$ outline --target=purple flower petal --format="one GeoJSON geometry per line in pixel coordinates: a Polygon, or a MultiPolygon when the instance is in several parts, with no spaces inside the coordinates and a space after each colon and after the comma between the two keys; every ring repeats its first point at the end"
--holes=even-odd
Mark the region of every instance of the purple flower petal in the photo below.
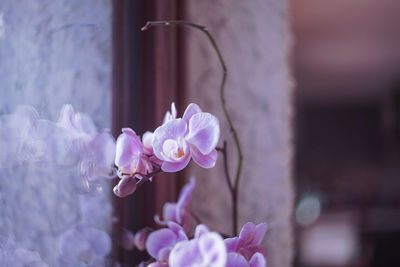
{"type": "Polygon", "coordinates": [[[195,230],[194,238],[198,239],[199,238],[203,235],[210,232],[207,226],[203,224],[200,224],[199,226],[198,224],[195,230]]]}
{"type": "Polygon", "coordinates": [[[266,260],[262,254],[260,253],[255,253],[252,258],[251,258],[249,262],[250,266],[251,267],[266,267],[266,260]]]}
{"type": "Polygon", "coordinates": [[[145,249],[146,243],[148,237],[151,232],[152,231],[148,228],[144,228],[140,230],[134,235],[134,245],[135,245],[137,249],[142,251],[145,249]]]}
{"type": "Polygon", "coordinates": [[[142,140],[144,151],[147,155],[152,155],[153,153],[153,145],[152,147],[153,139],[153,133],[149,131],[147,131],[143,134],[142,139],[142,140]]]}
{"type": "Polygon", "coordinates": [[[147,251],[153,258],[158,259],[159,253],[161,249],[170,247],[171,249],[176,243],[177,238],[174,232],[169,229],[165,228],[164,228],[151,233],[150,234],[146,242],[146,247],[147,251]]]}
{"type": "Polygon", "coordinates": [[[200,253],[198,245],[198,240],[191,240],[189,241],[183,241],[176,244],[175,246],[172,250],[169,256],[169,266],[179,267],[194,266],[207,266],[205,265],[200,265],[202,262],[202,256],[200,253]]]}
{"type": "Polygon", "coordinates": [[[190,104],[189,104],[184,113],[182,119],[186,121],[186,123],[189,123],[189,121],[194,114],[201,113],[202,111],[198,105],[193,103],[192,103],[190,104]]]}
{"type": "Polygon", "coordinates": [[[261,254],[265,257],[267,252],[266,248],[263,247],[258,245],[254,245],[252,246],[247,246],[243,248],[241,248],[237,251],[240,253],[247,259],[250,260],[252,256],[256,253],[260,253],[261,254]]]}
{"type": "Polygon", "coordinates": [[[243,256],[238,253],[233,252],[229,252],[227,256],[227,262],[226,266],[233,267],[249,267],[249,265],[247,261],[243,256]]]}
{"type": "Polygon", "coordinates": [[[188,240],[188,238],[185,232],[183,227],[180,225],[172,221],[171,221],[167,223],[169,229],[174,232],[177,237],[177,242],[184,241],[188,240]]]}
{"type": "Polygon", "coordinates": [[[210,153],[216,146],[218,142],[220,133],[219,123],[217,118],[209,113],[198,113],[193,115],[189,121],[189,125],[188,127],[189,131],[187,136],[185,138],[189,143],[196,147],[202,154],[206,155],[210,153]]]}
{"type": "Polygon", "coordinates": [[[116,147],[116,153],[115,164],[124,172],[131,173],[136,170],[132,170],[132,167],[136,167],[139,163],[141,156],[143,152],[143,147],[139,139],[133,130],[126,128],[122,129],[123,133],[117,138],[116,147]]]}
{"type": "Polygon", "coordinates": [[[175,104],[173,101],[171,104],[171,111],[167,111],[165,115],[164,116],[162,125],[163,124],[164,124],[171,120],[176,118],[177,116],[177,111],[175,105],[175,104]]]}
{"type": "Polygon", "coordinates": [[[255,225],[251,222],[248,222],[243,226],[241,231],[239,235],[240,243],[239,247],[240,246],[244,246],[251,243],[254,237],[254,234],[256,229],[255,225]]]}
{"type": "Polygon", "coordinates": [[[191,152],[192,159],[193,159],[195,163],[204,168],[213,168],[215,165],[216,161],[218,157],[218,153],[215,149],[211,151],[212,152],[206,155],[203,155],[195,146],[191,146],[190,148],[191,152]]]}
{"type": "Polygon", "coordinates": [[[204,259],[205,266],[215,266],[215,267],[219,266],[224,267],[226,263],[227,259],[227,253],[226,248],[224,242],[222,238],[218,233],[214,232],[210,232],[201,235],[198,242],[200,252],[204,259]]]}
{"type": "Polygon", "coordinates": [[[131,250],[134,248],[135,244],[135,237],[137,236],[130,231],[126,229],[123,229],[120,235],[120,240],[119,244],[123,249],[127,250],[131,250]]]}
{"type": "Polygon", "coordinates": [[[103,132],[96,135],[85,147],[82,161],[81,166],[81,170],[84,176],[89,180],[93,180],[97,178],[114,178],[113,171],[115,155],[115,150],[116,148],[115,141],[111,134],[103,132]]]}
{"type": "Polygon", "coordinates": [[[261,223],[257,225],[256,225],[255,229],[254,238],[252,242],[250,243],[253,245],[260,245],[261,242],[264,237],[265,234],[267,229],[267,223],[263,222],[265,223],[261,223]]]}
{"type": "Polygon", "coordinates": [[[180,193],[176,207],[176,221],[181,224],[183,224],[183,221],[186,207],[188,206],[194,189],[195,187],[195,181],[194,177],[191,177],[190,182],[183,187],[180,193]]]}
{"type": "Polygon", "coordinates": [[[165,141],[169,139],[172,140],[178,140],[179,138],[183,138],[187,127],[186,122],[181,119],[174,119],[159,127],[154,131],[153,140],[153,147],[154,153],[159,159],[164,160],[169,160],[168,155],[165,155],[163,148],[165,141]]]}
{"type": "Polygon", "coordinates": [[[163,220],[166,221],[176,221],[176,203],[165,203],[163,207],[163,220]]]}
{"type": "Polygon", "coordinates": [[[187,156],[183,158],[183,161],[179,162],[170,162],[164,161],[161,166],[161,169],[165,172],[175,172],[179,171],[183,169],[187,166],[190,161],[190,155],[187,156]]]}
{"type": "Polygon", "coordinates": [[[226,238],[224,241],[227,248],[227,251],[230,252],[237,252],[238,248],[239,242],[240,241],[238,237],[233,237],[235,238],[226,238]]]}

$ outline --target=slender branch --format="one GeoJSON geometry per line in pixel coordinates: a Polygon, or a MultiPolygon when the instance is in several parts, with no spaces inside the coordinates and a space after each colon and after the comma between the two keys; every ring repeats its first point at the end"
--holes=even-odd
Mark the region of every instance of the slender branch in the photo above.
{"type": "Polygon", "coordinates": [[[146,182],[152,177],[156,175],[157,173],[161,172],[161,168],[160,168],[156,169],[156,170],[152,172],[147,174],[147,175],[137,172],[136,172],[131,176],[134,177],[135,175],[139,175],[143,178],[139,180],[136,184],[138,187],[145,183],[146,182]]]}
{"type": "Polygon", "coordinates": [[[227,77],[227,68],[225,62],[219,49],[213,37],[207,29],[203,26],[192,23],[186,21],[176,20],[170,21],[148,21],[145,25],[141,30],[143,31],[147,30],[150,26],[158,26],[181,25],[191,27],[199,30],[203,32],[207,37],[216,53],[222,68],[222,79],[220,87],[220,100],[224,115],[229,126],[229,130],[232,135],[236,148],[238,157],[238,161],[236,171],[233,188],[231,191],[232,200],[233,219],[233,229],[234,235],[237,235],[238,213],[237,199],[238,193],[238,188],[242,167],[243,155],[238,135],[231,118],[226,107],[225,92],[225,85],[227,77]]]}
{"type": "Polygon", "coordinates": [[[225,176],[229,190],[230,190],[231,194],[233,193],[234,189],[232,185],[231,178],[229,172],[228,164],[227,151],[227,144],[226,139],[223,143],[223,147],[221,151],[223,153],[224,167],[225,176]]]}

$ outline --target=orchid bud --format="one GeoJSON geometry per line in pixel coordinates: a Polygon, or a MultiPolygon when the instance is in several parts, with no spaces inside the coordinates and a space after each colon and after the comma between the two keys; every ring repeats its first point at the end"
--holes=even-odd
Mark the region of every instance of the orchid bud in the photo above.
{"type": "Polygon", "coordinates": [[[137,187],[135,179],[131,177],[123,177],[119,182],[113,189],[114,194],[122,198],[134,193],[137,187]]]}
{"type": "Polygon", "coordinates": [[[134,243],[134,235],[131,231],[124,229],[121,234],[120,239],[121,237],[120,243],[121,247],[125,249],[126,250],[132,250],[135,244],[134,243]]]}
{"type": "Polygon", "coordinates": [[[134,237],[134,243],[138,250],[142,251],[145,250],[145,245],[148,237],[150,233],[150,229],[148,228],[143,228],[136,233],[134,237]]]}

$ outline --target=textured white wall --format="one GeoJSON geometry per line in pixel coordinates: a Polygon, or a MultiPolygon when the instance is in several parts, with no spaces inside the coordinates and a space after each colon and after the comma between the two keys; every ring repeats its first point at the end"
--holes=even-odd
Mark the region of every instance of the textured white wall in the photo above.
{"type": "MultiPolygon", "coordinates": [[[[292,186],[292,156],[293,152],[291,123],[292,117],[292,92],[293,82],[290,74],[288,58],[291,46],[291,37],[289,29],[288,0],[257,0],[253,1],[231,0],[212,0],[194,1],[186,1],[186,19],[207,27],[216,39],[226,60],[228,71],[228,79],[226,87],[227,104],[239,133],[244,151],[244,165],[239,199],[240,217],[240,227],[247,221],[259,222],[266,221],[269,228],[264,243],[268,250],[267,259],[270,267],[291,267],[293,256],[292,212],[294,195],[292,186]]],[[[232,175],[236,160],[236,153],[220,108],[218,96],[218,89],[221,77],[221,69],[214,53],[203,33],[190,29],[186,53],[188,98],[190,102],[196,102],[206,111],[216,114],[220,119],[223,130],[222,139],[229,140],[229,154],[232,175]]],[[[198,179],[193,203],[193,207],[202,219],[213,228],[226,233],[231,231],[230,221],[231,215],[229,196],[223,173],[221,156],[214,170],[203,170],[193,165],[191,171],[198,179]]]]}
{"type": "MultiPolygon", "coordinates": [[[[89,114],[99,128],[110,127],[111,103],[110,85],[111,75],[111,2],[107,0],[34,0],[25,1],[1,0],[0,8],[0,115],[11,113],[19,104],[29,104],[38,109],[41,117],[57,119],[61,106],[65,103],[71,103],[77,111],[89,114]]],[[[11,157],[9,166],[0,170],[0,236],[6,236],[23,247],[37,252],[51,266],[57,266],[57,237],[76,223],[79,218],[79,203],[73,177],[76,173],[75,166],[42,166],[28,162],[13,165],[11,157]]],[[[111,212],[107,197],[102,196],[94,205],[99,211],[93,217],[105,219],[94,222],[92,226],[107,230],[111,212]]],[[[69,162],[72,158],[66,157],[64,161],[69,162]]]]}

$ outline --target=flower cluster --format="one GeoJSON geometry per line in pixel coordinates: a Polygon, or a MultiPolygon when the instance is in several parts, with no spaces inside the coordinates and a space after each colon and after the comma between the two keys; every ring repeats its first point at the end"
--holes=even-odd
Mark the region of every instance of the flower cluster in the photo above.
{"type": "Polygon", "coordinates": [[[219,139],[220,131],[219,122],[217,118],[211,114],[202,111],[198,105],[194,104],[189,104],[181,118],[177,118],[177,113],[174,102],[171,104],[171,111],[166,112],[162,125],[156,128],[154,132],[147,132],[143,134],[142,139],[130,128],[124,128],[116,143],[115,164],[118,168],[117,173],[121,179],[114,189],[114,193],[120,197],[124,197],[133,193],[136,189],[137,185],[136,180],[149,179],[156,173],[160,171],[169,172],[176,172],[185,168],[191,159],[200,166],[204,168],[211,168],[215,165],[218,155],[216,148],[219,139]]]}
{"type": "Polygon", "coordinates": [[[228,238],[224,239],[219,233],[210,231],[204,224],[197,225],[195,229],[193,238],[189,238],[189,232],[188,223],[191,214],[188,207],[195,184],[195,179],[191,178],[190,182],[182,189],[177,203],[165,203],[163,211],[163,221],[156,217],[156,222],[165,227],[155,231],[145,228],[130,236],[134,245],[140,250],[146,250],[152,259],[148,266],[154,267],[169,266],[179,267],[194,266],[208,266],[223,267],[227,266],[246,267],[262,267],[266,266],[266,249],[260,245],[266,231],[266,223],[255,225],[249,222],[244,225],[238,237],[228,238]]]}

